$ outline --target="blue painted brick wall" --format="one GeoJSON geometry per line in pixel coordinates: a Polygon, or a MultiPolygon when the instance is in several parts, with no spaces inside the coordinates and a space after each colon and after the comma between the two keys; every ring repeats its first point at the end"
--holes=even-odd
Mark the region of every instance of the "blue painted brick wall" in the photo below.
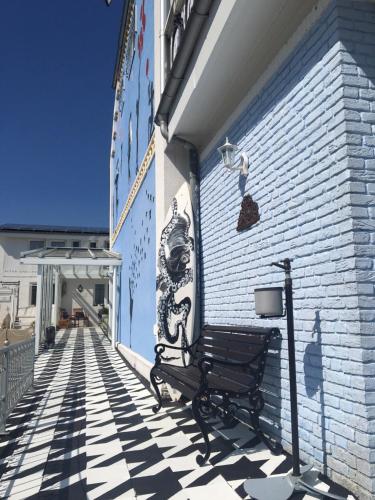
{"type": "Polygon", "coordinates": [[[375,382],[374,282],[375,104],[375,5],[368,2],[343,1],[332,2],[321,18],[219,142],[220,146],[226,135],[250,155],[250,173],[244,187],[236,174],[223,171],[216,148],[204,159],[201,170],[202,275],[204,321],[214,323],[276,325],[281,327],[283,335],[281,345],[274,344],[268,364],[264,385],[268,392],[264,424],[269,431],[280,437],[287,449],[291,442],[285,321],[258,320],[254,312],[253,289],[260,286],[282,285],[283,275],[269,264],[287,256],[294,259],[293,265],[298,386],[302,456],[309,461],[313,460],[333,478],[366,498],[371,498],[375,468],[375,382]],[[249,230],[238,234],[236,227],[243,194],[250,194],[259,205],[261,221],[249,230]]]}

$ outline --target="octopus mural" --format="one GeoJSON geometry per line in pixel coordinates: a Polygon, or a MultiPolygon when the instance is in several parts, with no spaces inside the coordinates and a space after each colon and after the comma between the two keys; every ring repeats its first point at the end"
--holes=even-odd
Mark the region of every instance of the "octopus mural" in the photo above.
{"type": "Polygon", "coordinates": [[[157,290],[159,290],[159,297],[157,309],[158,321],[158,335],[160,342],[164,339],[174,345],[180,338],[182,347],[187,346],[187,334],[186,330],[187,322],[191,309],[191,298],[188,294],[180,300],[176,300],[176,295],[178,291],[193,281],[193,270],[189,266],[191,254],[194,249],[194,239],[188,235],[191,223],[190,218],[186,211],[179,213],[176,197],[172,203],[172,217],[162,232],[159,253],[159,269],[160,273],[157,277],[157,290]]]}

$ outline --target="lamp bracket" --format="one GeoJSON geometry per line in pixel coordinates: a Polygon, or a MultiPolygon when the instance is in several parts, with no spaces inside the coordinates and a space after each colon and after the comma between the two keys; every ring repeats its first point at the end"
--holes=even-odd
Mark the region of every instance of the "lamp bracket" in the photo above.
{"type": "Polygon", "coordinates": [[[274,266],[279,267],[279,268],[284,270],[285,271],[290,271],[291,269],[290,263],[294,260],[287,258],[279,262],[272,262],[271,265],[274,266]]]}
{"type": "Polygon", "coordinates": [[[240,171],[241,175],[247,176],[248,174],[249,161],[248,157],[245,153],[241,153],[240,156],[240,164],[236,166],[234,165],[228,165],[226,164],[223,166],[229,170],[236,171],[240,171]]]}

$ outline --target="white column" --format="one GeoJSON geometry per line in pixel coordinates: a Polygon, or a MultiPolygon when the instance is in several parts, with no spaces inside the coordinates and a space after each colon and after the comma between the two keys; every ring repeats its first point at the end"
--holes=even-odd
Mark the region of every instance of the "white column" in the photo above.
{"type": "Polygon", "coordinates": [[[112,320],[113,300],[113,267],[111,267],[109,276],[109,280],[108,301],[108,332],[112,339],[112,320]]]}
{"type": "Polygon", "coordinates": [[[10,314],[11,318],[10,323],[10,328],[14,328],[15,312],[14,313],[15,309],[14,303],[15,304],[14,296],[15,292],[13,286],[11,289],[11,299],[10,314]]]}
{"type": "Polygon", "coordinates": [[[53,323],[56,328],[57,328],[60,315],[60,275],[58,269],[55,269],[54,272],[55,293],[54,296],[54,312],[53,323]]]}
{"type": "Polygon", "coordinates": [[[42,320],[41,316],[42,310],[41,311],[42,301],[42,266],[38,264],[37,281],[36,304],[35,328],[35,354],[37,355],[39,351],[40,340],[41,332],[41,324],[42,320]]]}
{"type": "Polygon", "coordinates": [[[49,282],[50,274],[50,266],[46,265],[48,266],[45,266],[45,293],[44,297],[43,304],[45,311],[44,334],[45,332],[45,328],[50,325],[49,324],[49,311],[50,291],[50,280],[49,282]]]}
{"type": "Polygon", "coordinates": [[[49,284],[48,299],[48,326],[52,325],[52,318],[53,288],[53,266],[47,266],[49,267],[48,286],[49,284]]]}
{"type": "Polygon", "coordinates": [[[117,334],[117,267],[113,266],[113,274],[112,297],[112,314],[111,329],[112,337],[111,335],[112,344],[112,348],[115,349],[116,348],[117,334]]]}

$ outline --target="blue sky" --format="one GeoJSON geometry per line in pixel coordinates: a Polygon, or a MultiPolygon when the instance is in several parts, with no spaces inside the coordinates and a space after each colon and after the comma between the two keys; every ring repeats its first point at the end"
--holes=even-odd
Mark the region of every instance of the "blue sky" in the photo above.
{"type": "Polygon", "coordinates": [[[103,0],[8,0],[0,3],[0,223],[22,223],[108,226],[109,172],[108,171],[114,94],[111,88],[123,0],[113,0],[109,9],[103,0]]]}

